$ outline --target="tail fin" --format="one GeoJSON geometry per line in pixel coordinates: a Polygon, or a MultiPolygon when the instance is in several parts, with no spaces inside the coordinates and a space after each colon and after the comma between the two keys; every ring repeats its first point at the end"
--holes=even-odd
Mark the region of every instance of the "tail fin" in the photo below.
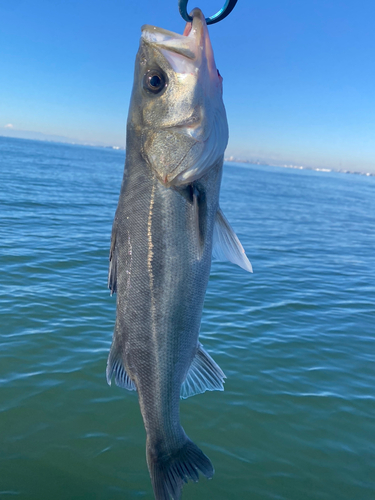
{"type": "Polygon", "coordinates": [[[173,453],[163,456],[153,454],[149,446],[147,446],[147,461],[155,497],[155,500],[180,500],[182,486],[190,479],[197,482],[199,478],[199,471],[208,478],[212,478],[214,471],[211,461],[207,457],[193,442],[188,439],[184,445],[173,453]]]}

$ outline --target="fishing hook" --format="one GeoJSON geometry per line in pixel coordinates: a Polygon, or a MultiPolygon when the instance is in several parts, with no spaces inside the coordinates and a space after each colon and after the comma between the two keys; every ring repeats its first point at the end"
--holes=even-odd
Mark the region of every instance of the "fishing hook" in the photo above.
{"type": "MultiPolygon", "coordinates": [[[[235,6],[238,0],[226,0],[224,7],[214,15],[210,17],[205,19],[207,25],[214,24],[222,20],[229,15],[235,6]]],[[[183,19],[187,22],[192,22],[193,18],[187,14],[187,6],[188,0],[179,0],[178,3],[179,7],[179,11],[183,19]]]]}

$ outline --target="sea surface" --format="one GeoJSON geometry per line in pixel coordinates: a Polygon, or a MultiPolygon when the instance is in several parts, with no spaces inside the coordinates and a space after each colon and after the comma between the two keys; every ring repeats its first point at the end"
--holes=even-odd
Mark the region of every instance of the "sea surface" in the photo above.
{"type": "MultiPolygon", "coordinates": [[[[225,392],[210,392],[181,401],[181,420],[187,433],[213,461],[215,478],[185,485],[181,500],[373,500],[375,496],[375,177],[250,165],[226,164],[224,170],[220,205],[240,238],[254,267],[252,275],[231,264],[214,262],[204,308],[200,337],[202,343],[226,374],[225,392]]],[[[111,227],[119,193],[125,155],[124,151],[0,138],[0,497],[33,500],[78,500],[153,499],[145,457],[145,434],[136,394],[106,383],[105,370],[115,319],[115,300],[106,288],[111,227]]]]}

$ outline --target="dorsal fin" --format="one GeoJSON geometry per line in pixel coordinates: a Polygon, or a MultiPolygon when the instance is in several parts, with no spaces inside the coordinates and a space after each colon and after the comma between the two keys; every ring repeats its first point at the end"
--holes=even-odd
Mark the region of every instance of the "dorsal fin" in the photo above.
{"type": "Polygon", "coordinates": [[[120,349],[116,341],[116,334],[115,332],[112,344],[107,363],[106,374],[107,383],[111,386],[111,380],[114,374],[116,385],[131,391],[136,390],[136,386],[128,374],[124,366],[122,358],[120,349]]]}

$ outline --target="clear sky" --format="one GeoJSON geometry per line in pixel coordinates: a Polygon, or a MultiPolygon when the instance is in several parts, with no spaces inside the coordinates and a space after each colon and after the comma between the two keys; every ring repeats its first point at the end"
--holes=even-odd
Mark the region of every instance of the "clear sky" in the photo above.
{"type": "MultiPolygon", "coordinates": [[[[238,0],[237,6],[227,19],[209,28],[218,68],[224,79],[224,96],[230,128],[230,142],[226,154],[277,163],[284,162],[312,166],[375,172],[375,0],[238,0]]],[[[147,23],[182,32],[184,23],[179,14],[176,0],[20,0],[0,1],[0,134],[16,129],[57,135],[88,142],[124,146],[126,120],[133,77],[134,58],[138,47],[141,25],[147,23]]],[[[199,6],[208,17],[220,9],[225,0],[190,0],[188,8],[199,6]]]]}

